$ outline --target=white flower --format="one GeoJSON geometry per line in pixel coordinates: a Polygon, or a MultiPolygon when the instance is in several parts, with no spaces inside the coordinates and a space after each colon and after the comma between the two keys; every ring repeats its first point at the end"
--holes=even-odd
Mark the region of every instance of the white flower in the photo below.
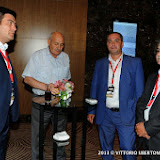
{"type": "Polygon", "coordinates": [[[68,81],[66,84],[65,82],[65,87],[67,90],[67,88],[71,87],[71,85],[68,81]]]}
{"type": "Polygon", "coordinates": [[[67,96],[65,96],[64,95],[63,100],[67,100],[67,96]]]}

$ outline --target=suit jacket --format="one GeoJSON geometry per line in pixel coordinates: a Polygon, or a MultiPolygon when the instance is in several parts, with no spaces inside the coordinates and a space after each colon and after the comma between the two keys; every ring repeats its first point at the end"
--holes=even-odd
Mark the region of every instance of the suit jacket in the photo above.
{"type": "MultiPolygon", "coordinates": [[[[122,66],[119,85],[119,106],[122,123],[125,125],[134,125],[135,123],[135,117],[136,103],[138,99],[141,95],[143,91],[144,87],[144,76],[142,64],[140,59],[124,55],[123,56],[122,66]]],[[[95,69],[92,81],[91,88],[91,98],[99,100],[96,108],[94,111],[91,106],[91,108],[89,108],[89,114],[96,114],[96,123],[100,125],[103,120],[106,106],[106,94],[108,87],[108,80],[109,66],[109,62],[108,57],[104,57],[106,58],[101,59],[96,62],[95,69]]]]}
{"type": "Polygon", "coordinates": [[[147,80],[144,91],[142,95],[139,99],[137,103],[136,112],[136,123],[143,122],[144,122],[145,128],[150,137],[151,137],[148,142],[150,151],[151,150],[160,150],[160,92],[157,96],[150,110],[149,115],[149,120],[145,122],[144,117],[144,110],[145,110],[148,103],[153,90],[156,83],[156,78],[157,80],[158,73],[154,73],[150,75],[147,80]]]}
{"type": "MultiPolygon", "coordinates": [[[[12,85],[8,71],[7,67],[6,66],[5,62],[1,54],[0,55],[0,136],[2,133],[4,128],[8,127],[9,124],[7,123],[9,122],[8,117],[11,113],[11,120],[13,121],[17,121],[19,117],[19,111],[18,94],[17,81],[16,76],[14,70],[13,70],[14,84],[15,98],[14,102],[12,106],[10,106],[11,95],[12,89],[12,85]]],[[[13,69],[13,65],[12,68],[13,69]]]]}

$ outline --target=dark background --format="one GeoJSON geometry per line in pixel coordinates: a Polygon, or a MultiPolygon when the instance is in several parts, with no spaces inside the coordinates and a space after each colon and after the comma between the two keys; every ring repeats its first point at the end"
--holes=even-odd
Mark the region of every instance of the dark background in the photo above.
{"type": "Polygon", "coordinates": [[[95,64],[96,60],[105,57],[108,53],[106,45],[106,35],[113,30],[113,21],[118,20],[124,22],[138,23],[137,32],[136,56],[136,57],[140,57],[142,61],[144,70],[145,80],[146,80],[149,74],[157,70],[158,66],[156,64],[154,53],[154,49],[155,39],[160,38],[160,1],[156,0],[88,0],[87,31],[87,38],[86,57],[86,61],[85,84],[85,96],[88,97],[90,92],[90,87],[95,64]]]}

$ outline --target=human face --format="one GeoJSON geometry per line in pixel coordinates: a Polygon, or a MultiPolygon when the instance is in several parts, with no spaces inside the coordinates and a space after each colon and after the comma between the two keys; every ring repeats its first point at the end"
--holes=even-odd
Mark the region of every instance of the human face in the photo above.
{"type": "Polygon", "coordinates": [[[112,33],[114,34],[110,34],[108,37],[107,42],[107,46],[109,51],[111,55],[111,56],[115,56],[123,54],[122,53],[122,49],[124,44],[121,40],[120,35],[116,33],[112,33]]]}
{"type": "Polygon", "coordinates": [[[0,40],[3,44],[10,41],[14,39],[14,37],[16,30],[16,21],[14,16],[10,14],[4,14],[4,16],[0,24],[0,40]]]}
{"type": "Polygon", "coordinates": [[[53,34],[51,38],[51,39],[48,40],[48,44],[49,46],[50,52],[55,59],[62,51],[64,47],[64,39],[63,35],[58,32],[57,32],[53,34]]]}
{"type": "Polygon", "coordinates": [[[160,43],[159,43],[157,48],[156,57],[157,64],[160,65],[160,43]]]}

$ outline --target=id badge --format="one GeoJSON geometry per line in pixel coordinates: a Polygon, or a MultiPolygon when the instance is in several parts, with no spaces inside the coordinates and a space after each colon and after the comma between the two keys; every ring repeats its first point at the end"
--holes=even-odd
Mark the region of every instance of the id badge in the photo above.
{"type": "Polygon", "coordinates": [[[144,110],[144,117],[145,121],[148,121],[149,119],[149,114],[150,108],[148,108],[144,110]]]}
{"type": "Polygon", "coordinates": [[[109,86],[106,94],[106,97],[113,97],[114,91],[114,86],[109,86]]]}
{"type": "Polygon", "coordinates": [[[15,97],[13,93],[11,95],[10,106],[13,104],[15,97]]]}

